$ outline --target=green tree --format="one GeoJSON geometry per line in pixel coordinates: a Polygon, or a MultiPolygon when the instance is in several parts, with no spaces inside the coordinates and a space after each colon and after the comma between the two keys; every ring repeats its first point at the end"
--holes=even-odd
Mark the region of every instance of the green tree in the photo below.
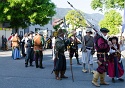
{"type": "MultiPolygon", "coordinates": [[[[68,11],[68,12],[65,17],[66,19],[67,24],[71,25],[73,30],[76,29],[80,28],[78,27],[82,27],[86,26],[86,22],[82,16],[77,12],[75,10],[72,10],[68,11]]],[[[82,11],[82,13],[83,13],[83,12],[82,11]]]]}
{"type": "Polygon", "coordinates": [[[41,25],[42,26],[48,23],[52,16],[56,13],[54,9],[55,9],[55,7],[54,3],[53,3],[49,0],[0,0],[0,21],[1,23],[5,22],[9,22],[10,23],[10,27],[13,28],[18,29],[20,27],[24,28],[27,27],[32,24],[32,25],[37,24],[41,25]]]}
{"type": "Polygon", "coordinates": [[[110,30],[109,34],[111,35],[118,34],[119,33],[119,29],[121,25],[122,21],[122,17],[120,13],[115,11],[116,10],[111,10],[107,12],[106,12],[104,16],[104,19],[100,21],[100,23],[99,24],[101,28],[104,27],[109,29],[110,30]]]}
{"type": "Polygon", "coordinates": [[[101,11],[103,11],[105,9],[115,8],[116,9],[120,9],[124,8],[124,0],[92,0],[91,5],[92,9],[95,9],[93,10],[98,9],[101,11]]]}

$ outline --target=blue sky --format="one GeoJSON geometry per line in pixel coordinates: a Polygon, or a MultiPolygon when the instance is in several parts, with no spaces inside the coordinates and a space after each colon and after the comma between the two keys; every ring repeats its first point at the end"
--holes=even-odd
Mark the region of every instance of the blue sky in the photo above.
{"type": "Polygon", "coordinates": [[[92,0],[50,0],[55,3],[57,7],[66,8],[71,8],[69,4],[66,2],[68,1],[76,8],[81,10],[86,13],[100,13],[100,12],[92,10],[90,5],[92,0]]]}

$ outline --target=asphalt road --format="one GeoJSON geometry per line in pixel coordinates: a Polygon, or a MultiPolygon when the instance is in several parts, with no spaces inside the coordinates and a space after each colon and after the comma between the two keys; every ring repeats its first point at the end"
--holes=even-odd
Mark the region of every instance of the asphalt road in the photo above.
{"type": "MultiPolygon", "coordinates": [[[[73,63],[72,67],[73,67],[74,78],[74,82],[73,83],[72,79],[69,62],[68,54],[66,51],[67,63],[67,67],[66,76],[70,77],[67,79],[60,80],[56,80],[54,74],[51,74],[51,73],[53,69],[53,62],[51,52],[51,50],[46,50],[42,53],[44,53],[43,65],[45,68],[46,69],[35,68],[35,66],[31,67],[29,67],[25,68],[25,62],[24,58],[17,60],[13,60],[11,57],[11,51],[0,51],[0,88],[95,88],[97,87],[93,86],[91,82],[92,78],[93,75],[89,73],[83,73],[82,70],[82,65],[78,65],[76,64],[76,60],[77,59],[73,58],[73,63]]],[[[107,86],[101,86],[101,88],[125,88],[125,83],[117,81],[116,83],[112,83],[111,80],[111,78],[107,77],[106,76],[106,81],[111,84],[107,86]]],[[[97,65],[98,64],[94,63],[94,69],[96,69],[97,65]]],[[[78,53],[80,54],[79,56],[81,59],[81,52],[78,53]]],[[[96,62],[96,58],[94,54],[94,58],[96,62]]],[[[125,64],[125,60],[123,60],[124,65],[125,64]]],[[[125,79],[125,76],[122,77],[125,79]]],[[[33,63],[34,65],[36,64],[34,63],[33,63]]],[[[125,53],[124,51],[123,54],[125,53]]]]}

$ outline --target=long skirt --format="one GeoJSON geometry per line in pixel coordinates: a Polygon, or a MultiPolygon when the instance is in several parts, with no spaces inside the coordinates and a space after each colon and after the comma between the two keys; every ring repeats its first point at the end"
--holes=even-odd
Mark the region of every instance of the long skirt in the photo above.
{"type": "Polygon", "coordinates": [[[12,56],[14,60],[21,58],[20,50],[18,48],[14,48],[12,52],[12,56]]]}
{"type": "Polygon", "coordinates": [[[122,61],[121,63],[119,63],[117,58],[114,58],[114,61],[110,62],[108,62],[108,73],[109,77],[114,78],[114,77],[119,78],[122,76],[123,76],[124,72],[122,61]]]}
{"type": "Polygon", "coordinates": [[[58,54],[58,58],[55,58],[54,63],[54,71],[65,71],[66,69],[66,59],[64,55],[60,54],[58,54]]]}

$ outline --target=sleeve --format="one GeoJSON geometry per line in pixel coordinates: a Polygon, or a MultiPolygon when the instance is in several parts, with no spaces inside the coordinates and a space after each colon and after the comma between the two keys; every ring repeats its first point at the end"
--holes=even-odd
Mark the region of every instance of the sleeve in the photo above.
{"type": "Polygon", "coordinates": [[[110,48],[109,53],[113,53],[116,52],[116,51],[110,48]]]}
{"type": "Polygon", "coordinates": [[[85,44],[85,39],[86,41],[85,37],[85,35],[82,40],[82,50],[85,50],[86,49],[85,44]]]}
{"type": "Polygon", "coordinates": [[[105,44],[105,40],[103,38],[99,38],[97,43],[99,48],[101,49],[105,49],[109,48],[109,46],[106,42],[105,44]]]}
{"type": "Polygon", "coordinates": [[[41,38],[42,46],[44,46],[45,41],[43,35],[41,38]]]}
{"type": "Polygon", "coordinates": [[[11,35],[8,39],[8,41],[10,41],[12,37],[11,35]]]}
{"type": "Polygon", "coordinates": [[[125,49],[125,45],[120,45],[120,51],[124,51],[125,49]]]}
{"type": "Polygon", "coordinates": [[[24,38],[20,41],[23,42],[25,38],[23,37],[24,38]]]}

